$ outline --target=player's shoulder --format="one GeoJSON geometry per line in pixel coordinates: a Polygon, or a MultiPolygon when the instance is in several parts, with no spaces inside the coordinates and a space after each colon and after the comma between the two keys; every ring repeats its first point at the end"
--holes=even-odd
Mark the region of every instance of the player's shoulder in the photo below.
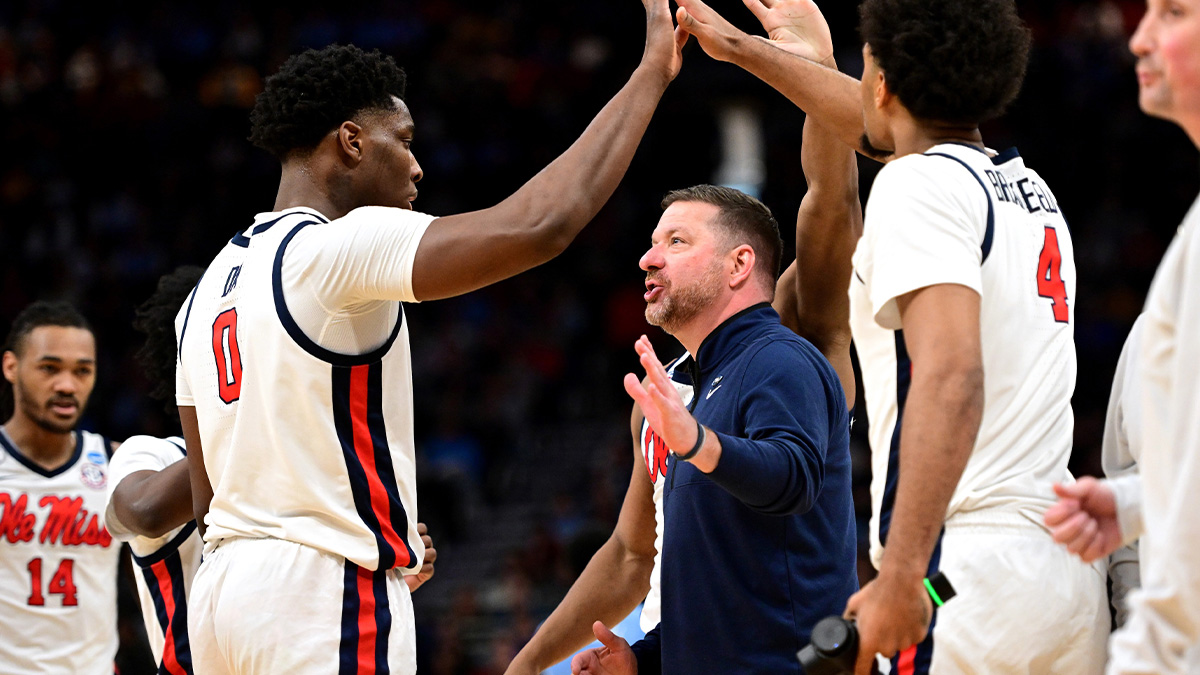
{"type": "Polygon", "coordinates": [[[127,464],[135,464],[150,463],[165,467],[187,456],[183,440],[178,437],[161,438],[147,435],[136,435],[128,439],[121,444],[112,458],[112,464],[117,467],[127,464]]]}

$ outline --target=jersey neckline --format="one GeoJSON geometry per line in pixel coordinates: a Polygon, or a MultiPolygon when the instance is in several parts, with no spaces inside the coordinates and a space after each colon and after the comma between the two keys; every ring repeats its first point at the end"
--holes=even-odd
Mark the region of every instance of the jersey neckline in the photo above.
{"type": "Polygon", "coordinates": [[[61,466],[48,470],[29,459],[18,449],[5,429],[0,428],[0,445],[17,461],[28,469],[44,477],[49,478],[62,474],[76,464],[82,454],[84,442],[82,432],[77,429],[73,431],[76,438],[75,448],[71,457],[61,466]]]}

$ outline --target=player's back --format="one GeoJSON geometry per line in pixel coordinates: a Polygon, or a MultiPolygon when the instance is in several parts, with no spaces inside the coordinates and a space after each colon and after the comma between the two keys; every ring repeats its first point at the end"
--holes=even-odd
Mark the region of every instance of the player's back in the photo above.
{"type": "MultiPolygon", "coordinates": [[[[230,538],[278,538],[338,554],[368,569],[419,566],[424,551],[416,530],[411,371],[407,329],[400,303],[363,300],[354,305],[324,306],[322,297],[312,295],[313,288],[342,284],[343,277],[354,277],[356,289],[389,270],[372,268],[371,252],[394,253],[400,276],[411,273],[412,255],[430,217],[405,211],[367,207],[331,222],[310,208],[261,215],[218,254],[177,318],[180,346],[179,404],[195,406],[206,468],[215,493],[208,513],[206,541],[211,545],[230,538]],[[333,351],[323,344],[353,344],[363,329],[354,316],[365,315],[377,324],[379,339],[359,350],[333,351]],[[313,317],[334,317],[312,330],[313,317]]],[[[401,291],[381,281],[385,293],[411,299],[410,277],[404,277],[401,291]]]]}
{"type": "Polygon", "coordinates": [[[993,157],[971,146],[949,143],[894,161],[881,171],[868,204],[863,241],[855,255],[855,276],[851,288],[855,337],[862,362],[873,452],[874,547],[878,556],[880,529],[885,531],[895,484],[897,442],[911,371],[896,303],[883,278],[905,278],[907,285],[890,284],[899,293],[938,283],[962,283],[980,292],[980,324],[984,382],[984,410],[975,446],[948,509],[947,517],[987,510],[991,519],[999,511],[1040,524],[1042,511],[1052,503],[1051,482],[1070,479],[1066,467],[1072,442],[1073,418],[1070,402],[1077,374],[1073,330],[1076,273],[1071,236],[1054,196],[1039,175],[1026,167],[1015,149],[993,157]],[[892,204],[909,204],[918,203],[911,211],[891,208],[892,204]]]}
{"type": "Polygon", "coordinates": [[[26,458],[0,429],[0,662],[0,673],[18,675],[53,672],[86,675],[111,675],[117,646],[116,590],[119,549],[99,520],[104,509],[108,462],[108,444],[102,436],[87,432],[75,432],[76,450],[70,461],[50,472],[26,458]]]}

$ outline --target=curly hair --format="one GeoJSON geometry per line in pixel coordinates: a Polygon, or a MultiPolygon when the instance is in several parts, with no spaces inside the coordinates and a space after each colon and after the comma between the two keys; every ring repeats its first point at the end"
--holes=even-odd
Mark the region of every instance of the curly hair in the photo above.
{"type": "Polygon", "coordinates": [[[177,414],[174,395],[177,348],[174,320],[180,309],[203,275],[205,269],[197,266],[182,266],[160,279],[153,295],[137,308],[132,326],[147,337],[135,356],[152,384],[151,397],[163,402],[165,410],[171,414],[177,414]]]}
{"type": "Polygon", "coordinates": [[[1019,93],[1027,64],[1031,39],[1030,32],[1018,16],[1012,0],[867,0],[860,7],[860,33],[885,76],[888,87],[913,115],[921,119],[959,124],[976,124],[999,116],[1019,93]]]}
{"type": "Polygon", "coordinates": [[[672,204],[678,202],[698,202],[710,204],[719,208],[718,224],[727,236],[730,249],[743,243],[749,244],[761,261],[759,274],[767,287],[773,290],[780,271],[783,245],[778,224],[769,208],[759,200],[741,191],[728,187],[703,184],[669,192],[662,200],[661,207],[664,211],[672,204]]]}
{"type": "MultiPolygon", "coordinates": [[[[37,301],[23,309],[14,319],[1,351],[11,351],[19,357],[23,349],[25,340],[36,328],[47,326],[80,328],[92,332],[92,327],[84,316],[73,306],[66,302],[37,301]]],[[[7,421],[14,413],[14,402],[12,385],[5,380],[0,379],[0,421],[7,421]]]]}
{"type": "Polygon", "coordinates": [[[392,97],[403,98],[406,84],[406,74],[392,59],[376,50],[366,52],[353,45],[332,45],[319,50],[310,49],[287,59],[277,73],[267,79],[250,115],[251,127],[250,141],[283,161],[294,151],[311,151],[328,132],[365,111],[395,109],[392,97]]]}

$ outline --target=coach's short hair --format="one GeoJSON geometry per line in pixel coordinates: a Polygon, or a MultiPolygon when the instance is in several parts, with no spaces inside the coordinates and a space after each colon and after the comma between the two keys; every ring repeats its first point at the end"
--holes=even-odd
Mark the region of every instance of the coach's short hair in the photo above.
{"type": "Polygon", "coordinates": [[[319,50],[310,49],[287,59],[277,72],[266,80],[265,89],[258,95],[250,117],[251,125],[250,142],[282,160],[295,151],[311,151],[328,132],[365,111],[395,109],[394,97],[403,99],[406,83],[406,74],[392,58],[374,50],[368,53],[353,45],[331,45],[319,50]]]}
{"type": "MultiPolygon", "coordinates": [[[[92,327],[83,315],[71,304],[64,302],[37,301],[24,308],[14,319],[9,332],[4,342],[2,351],[12,351],[17,357],[21,357],[26,338],[37,328],[47,326],[80,328],[92,332],[92,327]]],[[[0,422],[9,420],[14,413],[12,385],[0,377],[0,422]]]]}
{"type": "Polygon", "coordinates": [[[1012,0],[866,0],[860,7],[860,34],[884,74],[888,87],[914,116],[921,119],[959,124],[976,124],[999,116],[1019,93],[1027,65],[1031,38],[1030,33],[1018,16],[1012,0]]]}
{"type": "Polygon", "coordinates": [[[661,207],[664,211],[672,204],[678,202],[700,202],[717,206],[720,211],[715,222],[724,232],[730,249],[747,243],[756,252],[757,270],[767,289],[773,291],[780,271],[783,245],[778,224],[769,208],[759,200],[741,191],[728,187],[703,184],[669,192],[662,200],[661,207]]]}

